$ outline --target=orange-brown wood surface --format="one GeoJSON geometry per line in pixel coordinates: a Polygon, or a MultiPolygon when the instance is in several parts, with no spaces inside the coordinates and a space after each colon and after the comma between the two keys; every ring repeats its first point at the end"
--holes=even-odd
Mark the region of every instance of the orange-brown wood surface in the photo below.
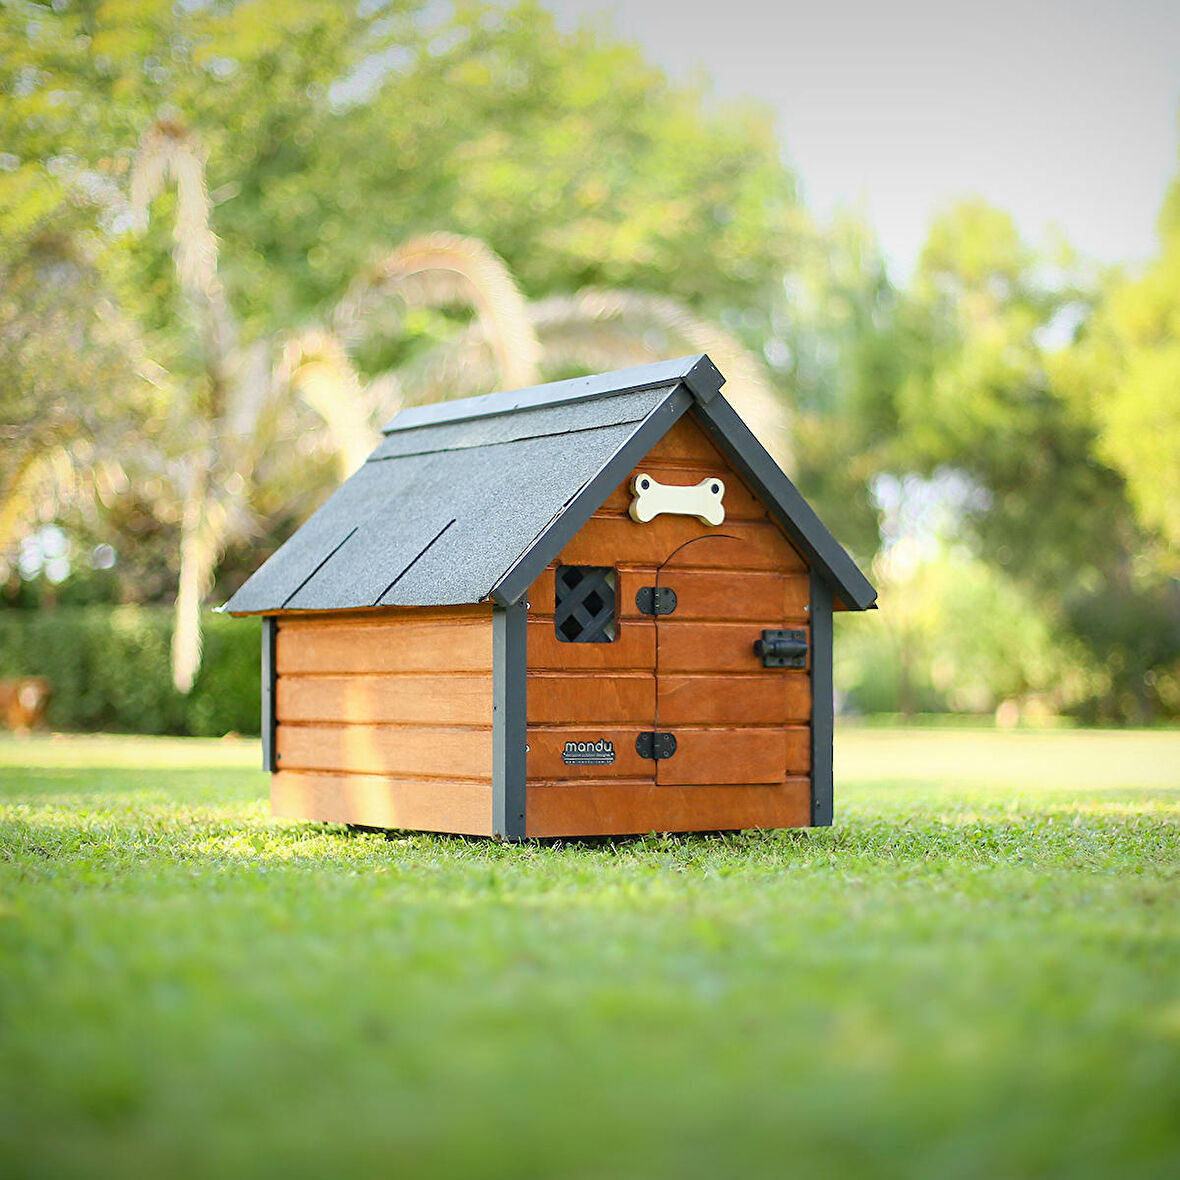
{"type": "MultiPolygon", "coordinates": [[[[651,618],[640,613],[636,605],[636,593],[641,587],[652,584],[651,571],[615,566],[617,577],[616,595],[619,619],[631,619],[651,623],[651,618]]],[[[533,583],[527,596],[530,621],[542,619],[552,620],[555,604],[554,578],[556,562],[533,583]]]]}
{"type": "Polygon", "coordinates": [[[743,621],[763,623],[768,620],[801,625],[807,621],[810,593],[809,576],[734,570],[683,569],[677,560],[692,561],[697,546],[690,546],[659,573],[659,584],[676,591],[678,602],[677,612],[665,620],[669,622],[690,619],[705,621],[732,622],[743,621]]]}
{"type": "Polygon", "coordinates": [[[526,832],[533,837],[640,834],[652,831],[698,831],[806,826],[810,821],[810,786],[808,778],[798,777],[778,785],[654,786],[646,781],[577,782],[530,785],[526,832]]]}
{"type": "Polygon", "coordinates": [[[278,725],[296,722],[340,722],[364,724],[453,725],[470,726],[490,723],[492,707],[492,677],[490,673],[478,675],[407,675],[385,676],[363,675],[279,676],[276,687],[278,725]]]}
{"type": "Polygon", "coordinates": [[[809,629],[809,580],[805,563],[761,504],[691,418],[686,415],[633,471],[562,553],[557,564],[603,565],[616,569],[616,640],[605,644],[562,643],[553,631],[554,571],[552,566],[530,587],[528,639],[529,832],[537,834],[577,834],[805,824],[809,821],[810,681],[806,671],[764,669],[753,647],[764,628],[809,629]],[[662,516],[644,525],[629,519],[630,479],[641,470],[668,484],[693,485],[711,476],[725,480],[726,521],[716,529],[688,517],[662,516]],[[566,742],[611,741],[616,759],[605,765],[566,765],[562,756],[566,742]],[[675,756],[657,761],[640,758],[634,747],[638,733],[654,729],[673,731],[679,744],[675,756]],[[644,586],[670,587],[678,596],[674,614],[654,618],[638,612],[634,596],[644,586]]]}
{"type": "Polygon", "coordinates": [[[527,686],[527,715],[529,724],[570,724],[592,728],[609,723],[630,723],[642,728],[651,728],[650,722],[655,716],[655,678],[653,673],[620,673],[610,672],[575,674],[537,672],[529,675],[527,686]]]}
{"type": "Polygon", "coordinates": [[[638,756],[635,745],[638,734],[651,726],[639,725],[620,726],[607,724],[596,727],[560,725],[530,725],[528,732],[527,772],[530,781],[560,780],[564,778],[594,779],[627,778],[644,778],[653,782],[655,762],[638,756]],[[601,739],[611,742],[615,751],[615,762],[606,764],[594,765],[568,765],[562,760],[566,742],[595,742],[601,739]]]}
{"type": "Polygon", "coordinates": [[[699,471],[697,480],[711,474],[737,477],[726,460],[709,439],[692,415],[688,414],[680,418],[636,467],[635,472],[646,469],[645,464],[663,462],[686,466],[699,471]]]}
{"type": "Polygon", "coordinates": [[[489,784],[395,779],[376,775],[344,775],[279,770],[271,779],[271,812],[280,817],[390,828],[404,828],[475,835],[492,835],[492,791],[489,784]]]}
{"type": "Polygon", "coordinates": [[[805,572],[803,561],[775,525],[768,521],[727,521],[715,530],[691,517],[662,514],[646,524],[639,524],[623,516],[594,516],[566,546],[559,557],[562,564],[607,566],[624,564],[656,569],[679,547],[691,541],[693,565],[708,569],[745,569],[805,572]],[[743,546],[734,546],[730,538],[745,542],[743,546]]]}
{"type": "MultiPolygon", "coordinates": [[[[640,464],[633,475],[641,471],[664,485],[694,486],[711,477],[720,477],[725,485],[723,500],[727,520],[764,520],[767,516],[766,509],[748,488],[730,470],[724,463],[718,463],[714,471],[709,464],[673,463],[657,460],[640,464]]],[[[601,513],[628,515],[633,497],[630,479],[615,490],[601,508],[601,513]]]]}
{"type": "Polygon", "coordinates": [[[754,727],[676,727],[678,751],[674,758],[657,762],[638,756],[635,744],[643,726],[597,726],[530,726],[527,761],[529,780],[554,781],[569,778],[592,780],[618,778],[651,780],[658,766],[663,782],[669,779],[685,783],[778,782],[810,771],[810,729],[807,725],[754,727]],[[584,765],[566,763],[562,756],[567,742],[595,742],[601,739],[611,743],[616,756],[612,763],[584,765]]]}
{"type": "Polygon", "coordinates": [[[416,620],[350,621],[324,623],[319,620],[279,618],[276,658],[277,674],[434,672],[441,671],[491,671],[492,663],[490,612],[481,617],[437,618],[425,621],[416,620]]]}
{"type": "Polygon", "coordinates": [[[491,831],[492,725],[492,619],[490,606],[471,608],[411,609],[281,616],[278,621],[275,684],[277,773],[272,778],[272,806],[277,814],[299,818],[479,834],[491,831]]]}
{"type": "Polygon", "coordinates": [[[668,728],[688,724],[736,725],[751,724],[755,725],[805,723],[810,721],[810,681],[805,672],[776,672],[765,674],[669,674],[660,676],[658,687],[659,728],[668,728]]]}
{"type": "Polygon", "coordinates": [[[311,770],[391,775],[397,777],[492,780],[492,736],[490,726],[481,729],[396,727],[384,725],[286,725],[279,726],[277,733],[279,764],[283,770],[311,770]]]}
{"type": "Polygon", "coordinates": [[[677,751],[674,757],[656,762],[656,782],[663,785],[779,783],[787,778],[787,731],[784,727],[715,729],[679,726],[675,728],[677,751]]]}
{"type": "Polygon", "coordinates": [[[532,671],[593,669],[636,670],[653,671],[655,662],[656,642],[655,622],[650,618],[623,618],[618,621],[615,641],[605,643],[569,643],[557,638],[552,618],[535,618],[530,616],[527,626],[528,662],[532,671]]]}
{"type": "MultiPolygon", "coordinates": [[[[764,669],[760,656],[755,654],[754,643],[761,635],[762,628],[747,622],[733,623],[708,623],[685,620],[672,616],[658,621],[658,672],[661,677],[671,672],[749,672],[766,678],[787,675],[786,669],[764,669]]],[[[809,633],[809,628],[801,625],[797,628],[809,633]]]]}
{"type": "MultiPolygon", "coordinates": [[[[810,594],[809,579],[806,574],[783,575],[775,572],[728,569],[707,570],[684,568],[679,561],[691,560],[700,546],[693,544],[657,574],[659,586],[673,589],[683,604],[677,608],[676,619],[690,618],[704,621],[775,620],[800,625],[807,622],[810,594]]],[[[640,614],[636,604],[636,595],[639,589],[656,585],[656,569],[623,567],[617,569],[618,581],[616,589],[619,622],[634,621],[654,626],[653,617],[640,614]]],[[[552,621],[554,605],[554,567],[549,567],[534,583],[528,596],[530,622],[552,621]]],[[[534,640],[530,636],[530,667],[534,640]]],[[[561,647],[610,645],[572,645],[562,643],[561,647]]]]}

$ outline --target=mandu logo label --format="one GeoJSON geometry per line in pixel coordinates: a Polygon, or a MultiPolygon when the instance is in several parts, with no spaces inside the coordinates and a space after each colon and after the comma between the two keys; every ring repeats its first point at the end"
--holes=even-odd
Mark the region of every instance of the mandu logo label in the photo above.
{"type": "Polygon", "coordinates": [[[563,754],[563,762],[568,765],[609,765],[615,761],[615,751],[613,742],[605,739],[584,742],[570,741],[565,743],[563,754]]]}

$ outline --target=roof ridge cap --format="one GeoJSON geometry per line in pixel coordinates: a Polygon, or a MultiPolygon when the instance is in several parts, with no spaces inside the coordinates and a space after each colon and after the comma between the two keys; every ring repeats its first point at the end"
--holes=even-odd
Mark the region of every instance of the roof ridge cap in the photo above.
{"type": "Polygon", "coordinates": [[[610,396],[619,396],[682,383],[686,385],[695,398],[705,404],[715,396],[725,380],[707,354],[696,354],[672,360],[533,386],[422,406],[408,407],[398,412],[382,429],[383,434],[512,413],[610,396]]]}

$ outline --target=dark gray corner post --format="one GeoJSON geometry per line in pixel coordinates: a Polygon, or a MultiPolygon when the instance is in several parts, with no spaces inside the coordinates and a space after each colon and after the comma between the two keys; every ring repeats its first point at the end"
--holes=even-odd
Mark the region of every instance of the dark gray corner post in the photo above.
{"type": "Polygon", "coordinates": [[[811,783],[811,822],[813,826],[830,826],[833,821],[833,736],[834,714],[833,685],[833,595],[827,582],[813,570],[810,577],[811,663],[812,698],[811,783]]]}
{"type": "Polygon", "coordinates": [[[528,604],[522,600],[507,606],[493,605],[493,835],[506,840],[521,840],[526,835],[526,627],[528,604]]]}
{"type": "Polygon", "coordinates": [[[692,391],[697,401],[701,403],[709,403],[718,394],[726,379],[720,372],[707,354],[701,354],[683,376],[683,381],[692,391]]]}
{"type": "Polygon", "coordinates": [[[276,731],[276,654],[277,618],[272,615],[262,616],[261,669],[261,729],[263,769],[273,773],[277,768],[276,731]]]}

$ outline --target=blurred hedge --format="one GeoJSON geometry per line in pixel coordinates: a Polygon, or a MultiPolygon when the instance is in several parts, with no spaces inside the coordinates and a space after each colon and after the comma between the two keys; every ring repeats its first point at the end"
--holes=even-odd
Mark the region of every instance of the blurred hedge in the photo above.
{"type": "Polygon", "coordinates": [[[54,688],[47,715],[50,727],[60,730],[95,730],[218,737],[228,732],[258,734],[260,708],[260,626],[257,620],[241,620],[210,613],[203,619],[204,644],[202,666],[193,690],[185,697],[171,685],[169,662],[172,615],[170,607],[93,606],[47,610],[0,610],[0,676],[38,675],[49,678],[54,688]]]}

